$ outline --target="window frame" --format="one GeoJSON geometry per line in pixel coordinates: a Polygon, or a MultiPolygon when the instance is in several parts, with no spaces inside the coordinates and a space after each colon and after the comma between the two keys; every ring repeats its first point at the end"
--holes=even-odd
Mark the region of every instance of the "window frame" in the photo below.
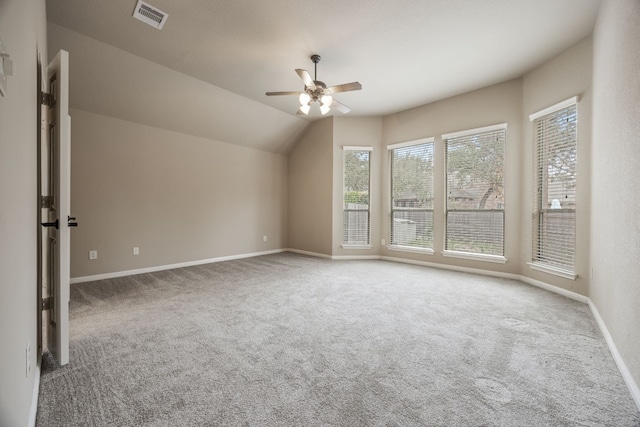
{"type": "Polygon", "coordinates": [[[577,198],[578,179],[577,175],[578,161],[578,134],[579,112],[579,96],[574,96],[530,115],[529,118],[532,123],[533,133],[532,140],[533,156],[532,160],[533,174],[533,185],[534,189],[532,209],[532,219],[531,260],[527,263],[531,269],[554,275],[574,281],[578,277],[576,266],[577,244],[577,227],[578,219],[577,198]],[[551,209],[542,207],[543,201],[542,188],[537,188],[542,178],[539,175],[539,166],[537,169],[541,149],[539,147],[540,142],[536,131],[537,126],[536,121],[552,115],[558,112],[572,107],[575,111],[575,139],[572,141],[575,147],[575,158],[573,166],[575,175],[575,200],[573,208],[563,208],[562,211],[573,212],[574,219],[573,224],[573,231],[572,264],[569,268],[545,262],[539,259],[539,252],[541,235],[540,231],[540,214],[551,209]]]}
{"type": "Polygon", "coordinates": [[[371,249],[371,201],[372,197],[371,186],[371,167],[372,163],[371,159],[373,152],[373,146],[342,146],[343,153],[342,160],[343,171],[342,178],[342,210],[343,214],[342,217],[343,221],[342,228],[342,243],[341,247],[344,249],[371,249]],[[369,168],[367,192],[368,200],[367,209],[347,209],[345,206],[345,189],[346,167],[346,151],[356,151],[369,152],[368,163],[369,161],[369,168]],[[345,242],[345,235],[346,227],[345,216],[347,212],[366,212],[367,212],[367,243],[353,243],[345,242]]]}
{"type": "Polygon", "coordinates": [[[492,125],[445,134],[442,135],[442,139],[445,159],[444,160],[444,211],[443,256],[448,257],[506,264],[507,260],[505,255],[506,215],[506,176],[505,172],[506,168],[507,136],[508,123],[501,123],[492,125]],[[447,144],[449,140],[475,135],[479,135],[497,131],[504,131],[503,160],[502,185],[505,202],[502,209],[495,209],[491,210],[481,209],[449,209],[448,148],[447,144]],[[447,249],[447,238],[449,230],[448,225],[449,212],[459,212],[463,211],[480,211],[502,211],[502,255],[447,249]]]}
{"type": "MultiPolygon", "coordinates": [[[[435,137],[428,137],[387,145],[389,180],[389,199],[388,224],[389,228],[388,237],[388,243],[385,247],[389,250],[434,255],[434,243],[432,237],[431,247],[423,247],[419,246],[395,244],[393,243],[394,229],[394,212],[399,211],[407,211],[408,208],[394,209],[394,196],[393,187],[394,183],[393,176],[393,168],[394,150],[402,148],[411,147],[426,144],[431,144],[431,193],[433,199],[434,183],[435,149],[435,137]]],[[[433,222],[434,216],[433,200],[430,208],[420,208],[420,211],[431,212],[431,235],[433,236],[434,230],[434,226],[433,222]]]]}

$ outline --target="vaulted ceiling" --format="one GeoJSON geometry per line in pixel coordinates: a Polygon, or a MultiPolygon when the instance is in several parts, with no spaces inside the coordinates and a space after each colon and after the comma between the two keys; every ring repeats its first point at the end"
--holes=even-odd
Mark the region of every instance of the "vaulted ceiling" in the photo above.
{"type": "Polygon", "coordinates": [[[302,90],[303,84],[293,69],[302,68],[313,72],[310,54],[321,54],[317,78],[331,85],[359,80],[363,90],[335,95],[337,99],[352,108],[351,116],[383,116],[520,76],[592,33],[601,0],[376,0],[326,0],[321,2],[306,0],[151,0],[147,2],[170,15],[161,31],[131,18],[137,0],[47,0],[47,13],[50,24],[50,50],[77,44],[76,60],[72,62],[72,106],[135,121],[181,131],[180,121],[194,134],[276,152],[285,152],[309,122],[321,116],[314,108],[309,117],[295,116],[298,105],[296,96],[266,97],[265,91],[302,90]],[[163,94],[181,107],[147,113],[135,111],[146,108],[141,99],[151,105],[161,103],[163,94]],[[156,70],[165,70],[136,89],[146,75],[139,74],[141,66],[156,70]],[[230,123],[253,130],[215,130],[230,123]],[[131,79],[119,97],[113,86],[131,79]],[[101,83],[90,80],[101,69],[106,75],[101,83]],[[104,70],[112,60],[118,63],[110,73],[104,70]],[[153,96],[135,92],[142,90],[161,92],[153,96]],[[183,110],[192,112],[190,120],[183,110]]]}

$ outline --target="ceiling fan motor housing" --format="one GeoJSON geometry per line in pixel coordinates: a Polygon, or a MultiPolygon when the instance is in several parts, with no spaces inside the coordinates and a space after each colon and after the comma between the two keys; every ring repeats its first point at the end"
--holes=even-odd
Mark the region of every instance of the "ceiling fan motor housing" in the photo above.
{"type": "Polygon", "coordinates": [[[326,86],[325,82],[314,80],[315,88],[309,87],[305,87],[305,91],[311,96],[312,100],[317,101],[325,94],[326,86]]]}

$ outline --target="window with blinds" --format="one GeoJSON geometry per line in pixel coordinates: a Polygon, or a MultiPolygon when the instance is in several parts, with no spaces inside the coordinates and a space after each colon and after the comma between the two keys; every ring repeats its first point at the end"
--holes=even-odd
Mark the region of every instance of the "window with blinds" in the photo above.
{"type": "Polygon", "coordinates": [[[390,241],[391,246],[420,250],[432,250],[433,244],[433,137],[416,141],[407,142],[388,146],[390,162],[391,190],[390,241]]]}
{"type": "Polygon", "coordinates": [[[506,123],[483,128],[443,135],[446,159],[446,182],[445,255],[456,255],[451,253],[479,254],[490,257],[504,257],[504,158],[506,134],[506,123]]]}
{"type": "Polygon", "coordinates": [[[532,263],[571,273],[574,272],[576,237],[576,179],[577,145],[577,98],[573,98],[529,117],[533,120],[534,138],[533,239],[532,263]]]}
{"type": "Polygon", "coordinates": [[[343,246],[370,245],[370,169],[371,147],[343,147],[344,151],[343,178],[343,246]]]}

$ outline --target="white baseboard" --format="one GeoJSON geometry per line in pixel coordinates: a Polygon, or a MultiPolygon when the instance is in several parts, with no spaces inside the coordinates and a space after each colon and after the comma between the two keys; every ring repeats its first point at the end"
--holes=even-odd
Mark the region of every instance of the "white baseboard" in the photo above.
{"type": "Polygon", "coordinates": [[[86,276],[71,278],[70,281],[71,284],[122,277],[146,273],[193,266],[212,263],[239,259],[252,257],[271,254],[285,252],[289,249],[276,249],[266,251],[233,255],[220,257],[187,262],[165,265],[137,269],[124,271],[86,276]]]}
{"type": "Polygon", "coordinates": [[[327,259],[332,259],[331,255],[302,250],[289,248],[284,250],[290,252],[305,255],[322,258],[327,259]]]}
{"type": "Polygon", "coordinates": [[[586,304],[590,301],[588,297],[568,290],[517,274],[495,271],[472,268],[443,264],[393,257],[383,256],[379,258],[388,261],[412,264],[417,265],[463,272],[495,277],[505,278],[520,281],[564,296],[586,304]]]}
{"type": "Polygon", "coordinates": [[[37,363],[34,372],[34,386],[33,390],[31,406],[29,415],[28,424],[26,424],[30,427],[35,427],[38,405],[39,390],[40,376],[40,367],[37,363]]]}
{"type": "Polygon", "coordinates": [[[331,259],[334,260],[381,260],[380,256],[376,255],[338,255],[336,256],[332,256],[331,259]]]}
{"type": "Polygon", "coordinates": [[[626,384],[639,411],[640,411],[640,390],[619,352],[607,328],[594,303],[590,299],[588,304],[597,323],[608,345],[609,349],[618,368],[626,384]]]}
{"type": "Polygon", "coordinates": [[[569,290],[555,286],[524,276],[520,276],[520,280],[525,283],[559,294],[565,296],[569,298],[583,303],[588,304],[590,300],[589,298],[585,296],[569,290]]]}
{"type": "Polygon", "coordinates": [[[520,280],[520,276],[516,274],[472,268],[430,262],[394,257],[382,256],[380,259],[387,261],[417,265],[429,267],[449,270],[482,275],[516,280],[520,280]]]}

